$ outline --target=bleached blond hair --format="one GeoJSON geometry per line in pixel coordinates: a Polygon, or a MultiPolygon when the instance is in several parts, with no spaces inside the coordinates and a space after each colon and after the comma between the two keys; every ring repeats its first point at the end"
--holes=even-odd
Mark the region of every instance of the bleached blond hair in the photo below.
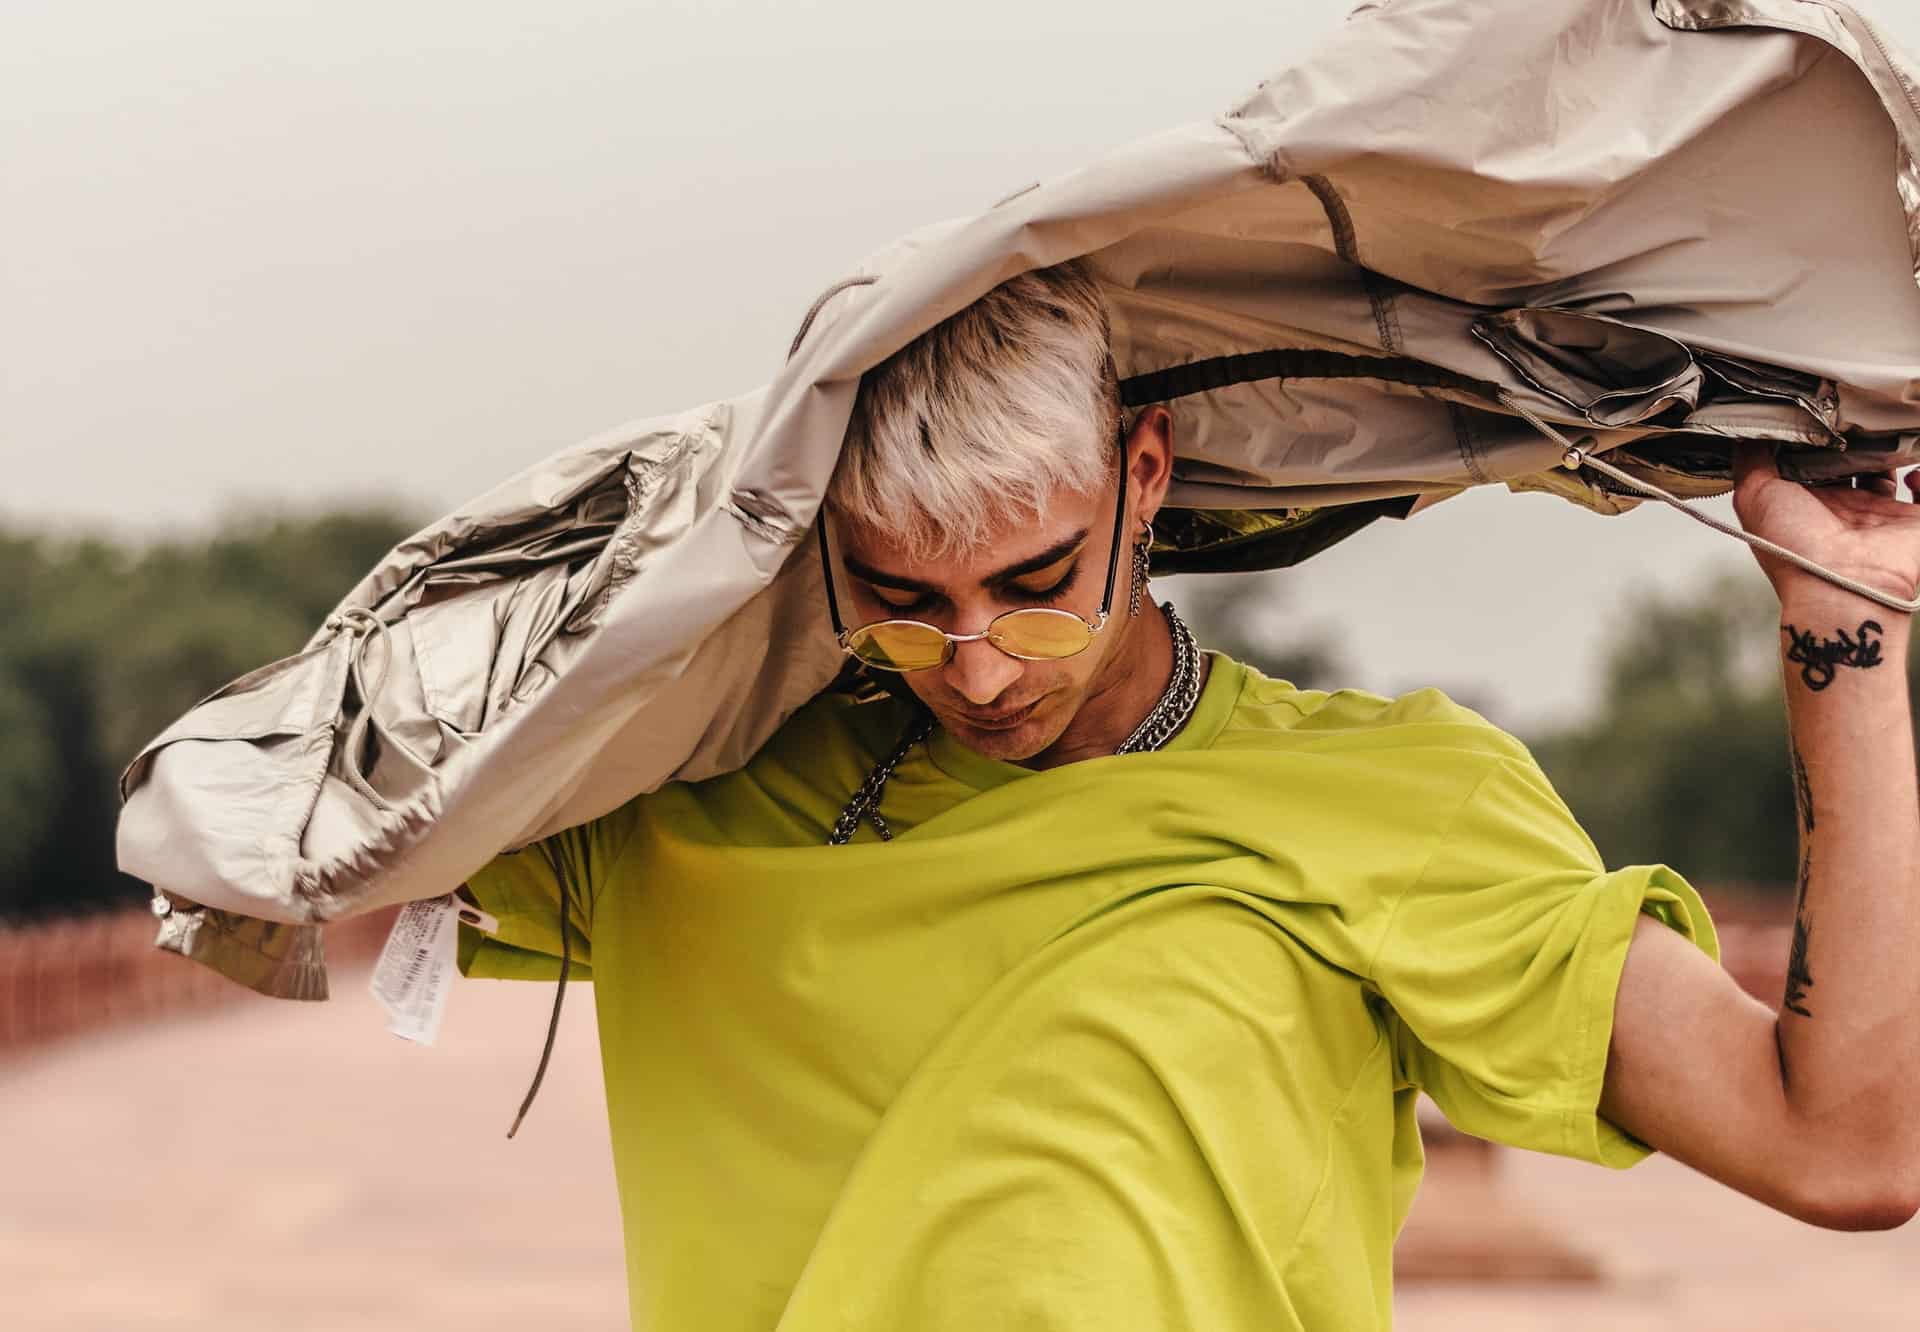
{"type": "Polygon", "coordinates": [[[1013,277],[914,340],[863,376],[826,504],[837,518],[870,527],[900,541],[915,558],[938,559],[977,548],[993,528],[1015,517],[1042,517],[1053,494],[1091,492],[1114,473],[1121,413],[1106,305],[1087,265],[1077,260],[1013,277]]]}

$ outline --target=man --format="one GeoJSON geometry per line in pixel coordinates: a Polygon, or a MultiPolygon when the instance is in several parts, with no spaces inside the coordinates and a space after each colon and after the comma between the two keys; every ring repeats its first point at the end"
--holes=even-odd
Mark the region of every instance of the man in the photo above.
{"type": "MultiPolygon", "coordinates": [[[[1920,1204],[1920,1122],[1905,1111],[1920,1075],[1916,1025],[1920,818],[1904,678],[1906,620],[1779,564],[1766,566],[1781,599],[1805,853],[1787,1003],[1778,1015],[1746,997],[1718,967],[1712,927],[1695,891],[1664,865],[1608,870],[1521,744],[1431,689],[1397,698],[1301,690],[1195,646],[1181,621],[1147,595],[1145,549],[1172,470],[1171,416],[1156,406],[1122,421],[1099,290],[1078,264],[1016,277],[866,375],[818,535],[829,608],[849,652],[897,680],[899,697],[868,706],[825,695],[797,713],[741,773],[662,790],[484,869],[468,886],[501,931],[462,940],[468,975],[532,975],[525,953],[558,954],[561,901],[595,986],[636,1328],[1383,1328],[1391,1322],[1391,1246],[1421,1173],[1413,1098],[1423,1089],[1466,1131],[1622,1167],[1659,1148],[1773,1207],[1829,1227],[1896,1226],[1920,1204]]],[[[1738,509],[1746,525],[1900,598],[1920,584],[1920,522],[1887,482],[1819,493],[1783,482],[1759,448],[1739,455],[1738,509]]]]}

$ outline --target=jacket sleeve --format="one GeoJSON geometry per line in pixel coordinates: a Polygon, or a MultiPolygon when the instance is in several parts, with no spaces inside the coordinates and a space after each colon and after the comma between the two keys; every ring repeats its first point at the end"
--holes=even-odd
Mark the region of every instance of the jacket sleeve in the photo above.
{"type": "Polygon", "coordinates": [[[1389,1007],[1388,1027],[1401,1080],[1424,1090],[1459,1129],[1494,1141],[1623,1168],[1639,1162],[1653,1150],[1602,1118],[1598,1112],[1619,979],[1636,920],[1644,912],[1682,933],[1718,962],[1718,940],[1699,894],[1664,864],[1606,870],[1596,849],[1531,758],[1500,757],[1468,798],[1417,880],[1406,889],[1381,940],[1369,977],[1389,1007]]]}
{"type": "Polygon", "coordinates": [[[556,980],[560,971],[562,882],[566,888],[567,949],[570,955],[569,979],[591,979],[591,927],[598,895],[615,863],[623,856],[639,821],[640,796],[608,814],[501,855],[468,878],[462,893],[498,920],[497,930],[490,935],[461,923],[458,959],[461,974],[475,978],[556,980]]]}

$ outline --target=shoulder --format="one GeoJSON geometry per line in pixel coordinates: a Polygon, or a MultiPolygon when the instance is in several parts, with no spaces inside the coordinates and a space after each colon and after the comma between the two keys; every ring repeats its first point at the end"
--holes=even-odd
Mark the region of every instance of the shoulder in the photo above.
{"type": "Polygon", "coordinates": [[[1267,676],[1250,664],[1234,663],[1244,674],[1239,696],[1216,745],[1228,747],[1275,746],[1318,750],[1397,751],[1404,757],[1415,752],[1515,760],[1531,766],[1533,758],[1522,741],[1435,687],[1421,688],[1390,697],[1354,687],[1328,690],[1300,689],[1288,681],[1267,676]]]}
{"type": "Polygon", "coordinates": [[[906,707],[895,699],[885,698],[861,703],[846,695],[828,690],[817,695],[794,712],[765,743],[752,762],[815,765],[830,754],[867,765],[886,752],[910,716],[906,707]]]}

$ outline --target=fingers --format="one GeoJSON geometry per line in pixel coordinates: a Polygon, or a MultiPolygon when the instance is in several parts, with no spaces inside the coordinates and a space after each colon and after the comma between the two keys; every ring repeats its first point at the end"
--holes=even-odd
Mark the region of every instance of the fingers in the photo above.
{"type": "Polygon", "coordinates": [[[1854,485],[1856,489],[1889,499],[1898,500],[1898,484],[1891,474],[1859,474],[1854,477],[1854,485]]]}

